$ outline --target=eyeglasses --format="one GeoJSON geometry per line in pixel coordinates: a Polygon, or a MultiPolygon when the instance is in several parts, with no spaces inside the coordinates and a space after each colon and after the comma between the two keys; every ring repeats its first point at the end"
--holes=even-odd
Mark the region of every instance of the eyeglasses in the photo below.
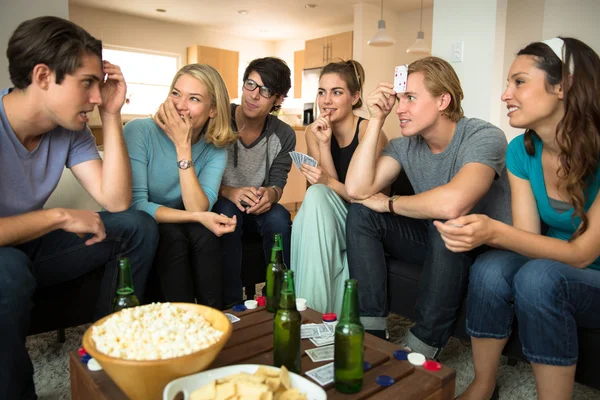
{"type": "Polygon", "coordinates": [[[244,83],[243,87],[247,90],[251,92],[253,91],[257,88],[259,88],[259,94],[263,97],[268,99],[272,97],[275,93],[270,89],[265,86],[259,86],[256,82],[251,79],[247,79],[244,83]]]}

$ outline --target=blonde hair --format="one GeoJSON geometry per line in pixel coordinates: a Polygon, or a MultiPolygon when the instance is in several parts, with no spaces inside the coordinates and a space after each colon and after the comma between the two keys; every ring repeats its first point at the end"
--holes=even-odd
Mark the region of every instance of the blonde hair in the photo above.
{"type": "Polygon", "coordinates": [[[446,61],[437,57],[428,57],[418,60],[410,64],[408,68],[408,74],[419,72],[423,73],[425,87],[432,96],[439,97],[445,93],[449,94],[451,99],[449,104],[442,114],[447,116],[451,120],[456,122],[464,116],[464,112],[461,105],[461,101],[464,97],[459,78],[450,64],[446,61]]]}
{"type": "Polygon", "coordinates": [[[237,140],[237,134],[231,129],[231,110],[230,101],[226,85],[218,71],[208,64],[189,64],[181,68],[174,77],[169,91],[172,92],[175,84],[180,77],[185,74],[192,76],[204,84],[211,100],[211,104],[215,107],[216,115],[208,120],[204,135],[206,143],[211,143],[218,147],[223,147],[237,140]]]}

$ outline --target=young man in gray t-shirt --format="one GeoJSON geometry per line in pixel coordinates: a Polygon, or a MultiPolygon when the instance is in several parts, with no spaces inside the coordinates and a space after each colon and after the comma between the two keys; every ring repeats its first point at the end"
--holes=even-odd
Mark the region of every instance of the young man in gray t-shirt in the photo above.
{"type": "Polygon", "coordinates": [[[361,320],[367,330],[379,336],[385,336],[387,310],[387,272],[384,253],[404,261],[423,265],[415,312],[416,324],[406,337],[406,346],[431,358],[437,357],[450,336],[467,288],[469,268],[475,257],[487,248],[479,248],[467,253],[454,253],[448,250],[432,221],[453,219],[471,212],[483,213],[495,219],[510,223],[510,195],[505,166],[506,137],[500,129],[484,121],[464,117],[461,102],[463,95],[457,75],[447,62],[434,56],[413,62],[409,67],[406,93],[396,93],[391,84],[381,83],[367,101],[371,117],[364,137],[354,154],[347,174],[346,189],[349,195],[358,200],[350,208],[347,220],[347,247],[350,276],[360,281],[359,299],[361,320]],[[383,122],[394,106],[397,97],[399,103],[396,110],[403,136],[390,142],[380,157],[376,158],[376,147],[383,122]],[[389,197],[381,193],[394,182],[403,168],[415,191],[414,195],[389,197]]]}
{"type": "MultiPolygon", "coordinates": [[[[36,399],[32,366],[25,345],[35,288],[51,286],[76,279],[101,266],[105,266],[95,316],[99,318],[111,312],[118,270],[117,261],[120,256],[129,258],[136,295],[142,297],[158,239],[157,227],[150,216],[140,211],[126,211],[132,198],[131,169],[123,137],[120,111],[125,100],[126,85],[119,67],[102,60],[102,43],[74,23],[56,17],[39,17],[21,23],[10,38],[7,51],[12,88],[0,91],[0,362],[4,370],[0,374],[0,399],[36,399]],[[56,186],[66,166],[95,201],[108,211],[98,213],[93,211],[43,207],[56,186]],[[94,139],[87,125],[88,115],[97,105],[103,123],[104,161],[100,158],[94,139]]],[[[58,315],[71,312],[67,310],[55,310],[58,315]]],[[[73,308],[79,299],[73,298],[73,308]]]]}

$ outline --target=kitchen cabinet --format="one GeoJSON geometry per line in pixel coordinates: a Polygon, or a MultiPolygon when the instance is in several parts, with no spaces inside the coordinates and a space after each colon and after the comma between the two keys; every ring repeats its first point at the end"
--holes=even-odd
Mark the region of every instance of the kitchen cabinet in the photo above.
{"type": "Polygon", "coordinates": [[[294,54],[294,98],[299,99],[297,98],[302,98],[302,84],[304,64],[304,58],[305,50],[295,51],[294,54]]]}
{"type": "Polygon", "coordinates": [[[239,98],[238,87],[238,82],[239,52],[210,47],[195,45],[187,48],[187,63],[198,63],[207,64],[215,68],[221,75],[227,87],[230,99],[239,98]]]}
{"type": "Polygon", "coordinates": [[[305,54],[304,69],[319,68],[325,66],[328,62],[343,60],[347,60],[352,58],[353,42],[353,31],[342,33],[325,37],[305,41],[305,54]]]}

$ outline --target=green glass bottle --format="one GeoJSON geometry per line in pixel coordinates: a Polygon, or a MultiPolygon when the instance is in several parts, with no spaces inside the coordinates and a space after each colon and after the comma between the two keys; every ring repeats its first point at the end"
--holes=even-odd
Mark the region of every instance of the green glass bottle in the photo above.
{"type": "Polygon", "coordinates": [[[132,280],[130,264],[128,258],[121,258],[119,262],[118,282],[115,296],[112,305],[114,313],[123,309],[132,307],[139,306],[139,301],[134,292],[134,288],[132,280]]]}
{"type": "Polygon", "coordinates": [[[338,392],[347,393],[356,393],[360,391],[362,387],[364,368],[363,364],[364,358],[364,327],[360,321],[358,309],[358,294],[357,281],[353,279],[348,279],[345,283],[345,289],[340,320],[335,329],[334,356],[334,373],[335,387],[338,392]]]}
{"type": "Polygon", "coordinates": [[[283,261],[283,252],[280,244],[282,241],[281,234],[273,234],[273,242],[271,254],[271,260],[267,267],[266,276],[266,283],[265,288],[267,304],[267,311],[274,313],[276,312],[279,305],[280,295],[282,287],[282,278],[283,271],[287,269],[283,261]]]}
{"type": "Polygon", "coordinates": [[[296,308],[296,302],[293,278],[293,272],[287,269],[283,274],[283,288],[281,291],[280,303],[274,321],[274,366],[279,367],[285,365],[289,371],[299,374],[301,373],[301,330],[302,318],[300,313],[296,308]]]}

